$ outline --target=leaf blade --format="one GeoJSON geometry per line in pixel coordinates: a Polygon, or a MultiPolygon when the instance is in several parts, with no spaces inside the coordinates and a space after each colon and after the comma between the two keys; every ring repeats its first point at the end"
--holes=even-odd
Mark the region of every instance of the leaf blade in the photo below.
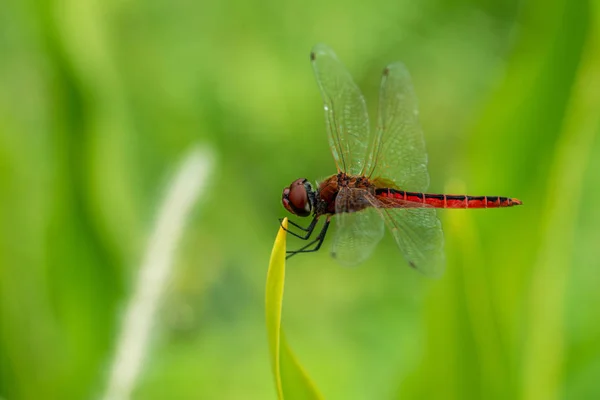
{"type": "Polygon", "coordinates": [[[323,398],[310,378],[293,353],[286,340],[281,327],[281,316],[285,276],[286,232],[288,225],[288,221],[286,217],[282,223],[276,238],[271,255],[267,276],[265,297],[267,334],[272,370],[275,382],[278,399],[319,399],[323,398]]]}

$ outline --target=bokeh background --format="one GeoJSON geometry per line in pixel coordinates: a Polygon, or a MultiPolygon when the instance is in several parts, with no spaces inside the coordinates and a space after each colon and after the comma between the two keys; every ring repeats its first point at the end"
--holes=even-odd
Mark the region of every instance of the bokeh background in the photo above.
{"type": "MultiPolygon", "coordinates": [[[[281,190],[298,176],[318,180],[335,172],[326,139],[322,104],[308,58],[311,46],[323,41],[336,50],[364,92],[374,118],[381,69],[389,62],[403,60],[413,75],[430,159],[431,191],[519,197],[526,205],[512,209],[439,212],[446,234],[447,271],[440,280],[430,280],[407,268],[389,235],[368,262],[356,269],[341,268],[324,252],[295,258],[288,266],[283,318],[290,344],[326,399],[600,399],[600,140],[600,6],[598,1],[377,0],[193,2],[189,1],[3,0],[0,6],[0,397],[7,399],[94,399],[104,394],[119,327],[164,189],[183,154],[198,143],[212,147],[216,161],[210,186],[189,219],[152,333],[152,342],[133,399],[275,399],[264,325],[264,285],[269,255],[283,209],[280,203],[281,190]]],[[[300,245],[290,237],[289,247],[300,245]]]]}

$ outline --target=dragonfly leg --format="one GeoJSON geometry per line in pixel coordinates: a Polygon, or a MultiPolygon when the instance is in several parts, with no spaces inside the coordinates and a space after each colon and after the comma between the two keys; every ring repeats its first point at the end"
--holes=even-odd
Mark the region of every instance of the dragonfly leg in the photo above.
{"type": "MultiPolygon", "coordinates": [[[[297,224],[292,221],[288,220],[289,223],[294,226],[307,233],[301,235],[291,231],[291,230],[284,228],[282,228],[292,235],[300,239],[304,240],[308,240],[312,234],[317,223],[319,218],[318,216],[315,216],[311,222],[308,227],[305,228],[297,224]]],[[[280,219],[280,224],[282,221],[282,219],[280,219]]]]}
{"type": "MultiPolygon", "coordinates": [[[[314,219],[311,223],[307,228],[305,228],[295,222],[288,219],[288,223],[292,225],[301,230],[305,231],[309,231],[311,229],[311,225],[314,223],[314,219]]],[[[284,218],[279,218],[280,223],[282,223],[284,218]]]]}
{"type": "Polygon", "coordinates": [[[306,245],[297,250],[293,251],[287,251],[286,260],[293,256],[300,253],[304,253],[315,252],[319,250],[323,242],[325,237],[331,220],[331,215],[326,220],[326,221],[317,237],[312,241],[306,245]],[[308,248],[312,246],[316,243],[315,247],[311,249],[308,248]]]}

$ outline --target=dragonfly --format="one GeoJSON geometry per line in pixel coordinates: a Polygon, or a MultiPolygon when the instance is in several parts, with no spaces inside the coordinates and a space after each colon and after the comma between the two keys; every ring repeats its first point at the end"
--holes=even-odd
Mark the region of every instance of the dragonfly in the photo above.
{"type": "Polygon", "coordinates": [[[445,268],[444,237],[440,221],[435,209],[505,208],[523,204],[519,199],[499,196],[479,196],[426,193],[429,183],[424,136],[419,122],[417,101],[410,75],[406,67],[400,62],[393,63],[384,68],[381,81],[376,130],[372,134],[364,97],[348,71],[331,49],[323,44],[318,44],[311,51],[310,58],[316,79],[323,99],[328,143],[338,171],[315,186],[304,178],[294,180],[282,193],[282,204],[287,211],[299,217],[313,216],[308,227],[289,221],[297,232],[288,229],[288,233],[308,242],[299,249],[287,252],[287,258],[302,253],[316,252],[321,248],[332,219],[335,215],[337,228],[332,242],[331,255],[343,265],[356,265],[367,259],[383,236],[386,225],[409,266],[427,275],[439,276],[445,268]],[[326,219],[318,234],[312,238],[321,217],[326,219]]]}

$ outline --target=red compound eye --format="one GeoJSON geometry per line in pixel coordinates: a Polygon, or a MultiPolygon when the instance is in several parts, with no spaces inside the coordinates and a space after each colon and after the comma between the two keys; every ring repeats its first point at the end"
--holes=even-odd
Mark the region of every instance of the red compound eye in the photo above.
{"type": "Polygon", "coordinates": [[[307,188],[305,184],[308,180],[304,179],[296,179],[289,187],[284,189],[282,195],[282,205],[291,213],[303,217],[310,215],[312,209],[312,205],[309,200],[308,195],[307,188]]]}

